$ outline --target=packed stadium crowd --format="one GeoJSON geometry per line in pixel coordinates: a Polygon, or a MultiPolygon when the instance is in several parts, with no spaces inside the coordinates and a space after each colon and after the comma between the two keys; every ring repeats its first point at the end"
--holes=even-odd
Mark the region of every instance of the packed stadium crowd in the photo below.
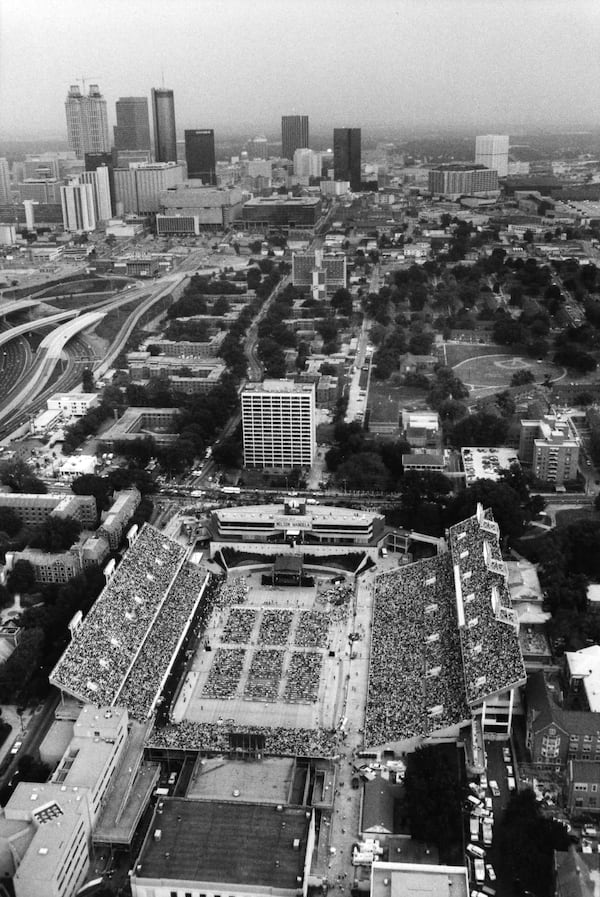
{"type": "Polygon", "coordinates": [[[249,590],[248,585],[245,579],[241,577],[232,577],[223,581],[217,594],[215,600],[215,606],[220,607],[225,607],[237,604],[243,604],[246,600],[249,590]]]}
{"type": "Polygon", "coordinates": [[[279,686],[282,678],[284,652],[279,650],[256,650],[253,656],[243,697],[253,700],[276,701],[278,697],[279,686]]]}
{"type": "Polygon", "coordinates": [[[203,696],[208,698],[227,699],[234,697],[236,693],[241,675],[246,653],[244,648],[219,648],[213,653],[212,664],[206,682],[202,691],[203,696]]]}
{"type": "Polygon", "coordinates": [[[51,674],[52,683],[81,699],[100,704],[111,704],[121,688],[125,678],[152,625],[169,588],[185,558],[186,550],[146,523],[134,544],[130,547],[120,564],[84,620],[74,634],[71,642],[51,674]]]}
{"type": "Polygon", "coordinates": [[[352,584],[346,582],[342,582],[319,592],[318,597],[319,601],[328,605],[327,611],[332,621],[342,621],[346,619],[351,606],[353,595],[353,588],[352,584]]]}
{"type": "Polygon", "coordinates": [[[337,737],[334,731],[320,728],[310,729],[303,728],[293,729],[282,727],[244,726],[228,723],[199,723],[185,720],[178,724],[171,724],[161,728],[154,728],[147,741],[148,748],[217,751],[226,753],[232,749],[232,737],[246,735],[261,739],[263,755],[270,756],[333,757],[338,752],[337,737]]]}
{"type": "Polygon", "coordinates": [[[262,617],[258,637],[258,643],[266,645],[285,645],[289,639],[290,631],[294,615],[292,611],[279,609],[264,610],[262,617]]]}
{"type": "Polygon", "coordinates": [[[319,652],[313,651],[294,651],[291,655],[286,674],[286,683],[284,693],[284,699],[291,703],[315,703],[318,697],[323,655],[319,652]]]}
{"type": "Polygon", "coordinates": [[[226,624],[223,631],[222,640],[225,644],[234,643],[245,644],[249,643],[252,632],[254,628],[257,616],[257,609],[247,608],[232,607],[229,611],[226,624]]]}
{"type": "Polygon", "coordinates": [[[160,609],[153,625],[117,697],[117,701],[130,709],[130,716],[142,720],[148,717],[154,705],[166,671],[175,657],[178,645],[186,627],[191,621],[191,616],[199,596],[206,584],[208,575],[205,569],[188,563],[183,566],[177,575],[160,609]]]}
{"type": "Polygon", "coordinates": [[[313,611],[304,611],[300,613],[300,618],[296,629],[294,639],[294,644],[299,647],[313,647],[322,648],[326,646],[327,642],[329,627],[329,617],[324,613],[313,611]]]}
{"type": "Polygon", "coordinates": [[[365,725],[365,742],[371,746],[428,734],[433,730],[455,724],[469,717],[465,702],[450,555],[441,555],[408,566],[398,571],[382,575],[376,580],[371,647],[371,659],[365,725]]]}
{"type": "MultiPolygon", "coordinates": [[[[492,587],[496,589],[499,603],[505,608],[511,609],[510,593],[504,576],[487,568],[484,555],[484,543],[488,545],[491,559],[498,561],[503,560],[497,535],[483,531],[476,515],[450,528],[450,547],[454,564],[458,565],[466,626],[461,631],[462,656],[467,699],[470,703],[482,699],[485,695],[498,692],[514,686],[518,682],[524,682],[526,677],[517,631],[512,625],[497,618],[492,603],[492,587]]],[[[490,511],[486,512],[487,519],[492,519],[490,511]]]]}

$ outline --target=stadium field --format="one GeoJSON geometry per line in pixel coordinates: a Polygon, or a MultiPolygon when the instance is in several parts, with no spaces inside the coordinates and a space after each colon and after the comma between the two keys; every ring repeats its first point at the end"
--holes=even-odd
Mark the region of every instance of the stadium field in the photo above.
{"type": "Polygon", "coordinates": [[[454,365],[453,370],[467,386],[477,389],[488,389],[492,390],[510,386],[512,377],[518,371],[529,370],[534,374],[536,384],[542,383],[547,374],[552,381],[560,380],[565,374],[564,370],[550,363],[544,362],[539,363],[532,359],[505,354],[490,354],[464,360],[454,365]]]}

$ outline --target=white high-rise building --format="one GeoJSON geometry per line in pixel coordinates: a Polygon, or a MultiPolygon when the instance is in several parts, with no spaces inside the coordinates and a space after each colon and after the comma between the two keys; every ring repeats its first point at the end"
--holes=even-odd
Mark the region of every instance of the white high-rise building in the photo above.
{"type": "Polygon", "coordinates": [[[108,221],[112,216],[110,183],[108,166],[99,166],[96,170],[83,172],[78,179],[79,183],[88,183],[92,185],[94,198],[94,211],[97,222],[103,222],[108,221]]]}
{"type": "Polygon", "coordinates": [[[12,202],[10,173],[9,164],[6,158],[0,158],[0,204],[8,204],[12,202]]]}
{"type": "Polygon", "coordinates": [[[68,185],[61,187],[61,199],[63,219],[63,226],[66,231],[79,233],[93,231],[96,227],[96,219],[94,209],[94,190],[91,183],[80,183],[75,181],[68,185]]]}
{"type": "Polygon", "coordinates": [[[250,384],[241,392],[244,459],[245,467],[284,469],[311,466],[316,456],[316,412],[315,385],[311,383],[296,383],[285,380],[266,380],[261,384],[250,384]]]}
{"type": "Polygon", "coordinates": [[[294,167],[294,175],[298,177],[320,177],[321,173],[321,155],[308,148],[300,148],[294,151],[293,163],[294,167]]]}
{"type": "Polygon", "coordinates": [[[78,159],[83,159],[86,153],[109,152],[111,147],[108,128],[106,101],[100,92],[98,85],[91,84],[87,96],[82,95],[78,85],[71,85],[65,104],[67,125],[68,142],[78,159]]]}
{"type": "Polygon", "coordinates": [[[498,177],[507,177],[508,171],[509,136],[505,135],[501,135],[490,134],[476,137],[475,159],[475,163],[483,165],[490,169],[498,171],[498,177]]]}

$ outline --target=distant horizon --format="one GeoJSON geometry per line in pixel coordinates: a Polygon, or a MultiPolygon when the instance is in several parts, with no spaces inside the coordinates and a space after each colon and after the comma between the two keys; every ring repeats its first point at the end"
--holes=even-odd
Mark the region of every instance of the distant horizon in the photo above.
{"type": "Polygon", "coordinates": [[[47,5],[37,0],[0,0],[0,132],[3,140],[66,139],[65,100],[70,84],[97,83],[106,100],[110,128],[115,122],[115,101],[123,96],[150,96],[152,87],[164,86],[174,91],[177,128],[212,128],[225,139],[244,133],[247,138],[263,134],[275,142],[282,114],[308,114],[313,133],[322,135],[336,127],[360,127],[364,133],[507,133],[511,135],[600,127],[600,117],[595,88],[600,81],[600,4],[593,0],[443,0],[307,0],[298,5],[273,0],[223,0],[89,0],[84,9],[74,0],[47,5]]]}

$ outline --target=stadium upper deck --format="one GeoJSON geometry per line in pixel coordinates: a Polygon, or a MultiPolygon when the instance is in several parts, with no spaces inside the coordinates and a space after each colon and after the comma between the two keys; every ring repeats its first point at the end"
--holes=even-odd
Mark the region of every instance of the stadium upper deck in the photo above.
{"type": "Polygon", "coordinates": [[[207,579],[207,573],[184,563],[187,550],[146,523],[81,625],[50,676],[52,684],[80,700],[112,705],[118,703],[128,707],[132,716],[143,719],[152,711],[157,695],[198,602],[207,579]]]}
{"type": "Polygon", "coordinates": [[[517,618],[512,608],[506,581],[506,569],[501,557],[498,528],[491,515],[479,506],[475,515],[451,528],[449,536],[450,552],[379,577],[376,583],[365,729],[366,746],[401,744],[431,736],[450,737],[479,713],[485,701],[513,690],[527,681],[518,638],[517,618]]]}

